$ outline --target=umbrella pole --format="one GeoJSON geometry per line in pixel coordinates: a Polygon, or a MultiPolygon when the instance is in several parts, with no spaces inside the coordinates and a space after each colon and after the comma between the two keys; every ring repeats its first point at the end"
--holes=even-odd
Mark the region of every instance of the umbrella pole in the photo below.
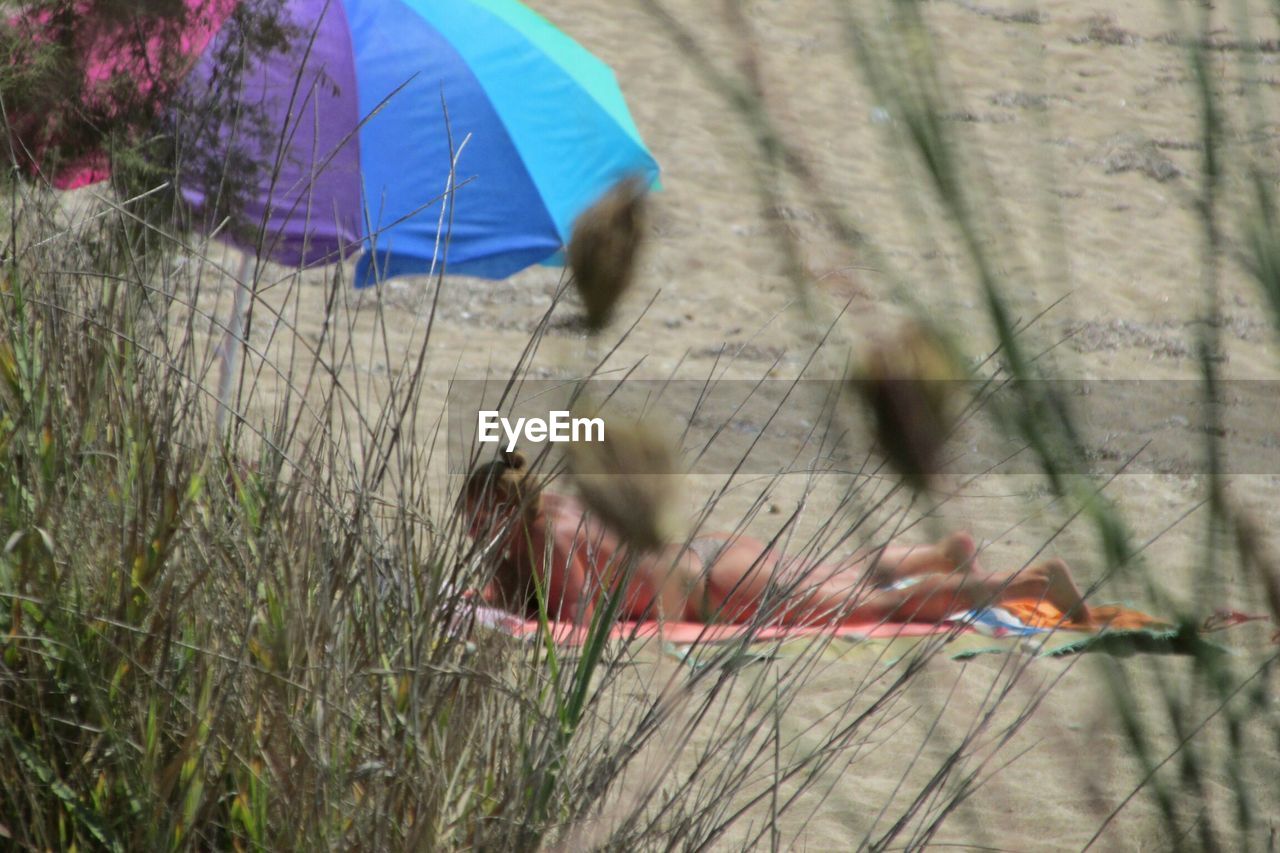
{"type": "Polygon", "coordinates": [[[226,330],[219,349],[221,367],[218,388],[218,406],[215,425],[217,436],[223,435],[227,417],[230,411],[230,400],[238,356],[243,345],[243,321],[252,286],[252,275],[256,275],[256,269],[251,269],[255,258],[246,252],[242,256],[241,263],[237,274],[232,314],[226,325],[226,330]]]}

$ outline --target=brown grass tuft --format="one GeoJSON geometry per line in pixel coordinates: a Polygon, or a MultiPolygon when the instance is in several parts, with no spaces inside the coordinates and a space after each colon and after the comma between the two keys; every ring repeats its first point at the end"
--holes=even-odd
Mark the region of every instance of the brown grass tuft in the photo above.
{"type": "Polygon", "coordinates": [[[598,332],[610,322],[617,303],[632,283],[636,257],[643,240],[646,217],[645,203],[647,187],[641,178],[634,176],[619,182],[597,202],[577,218],[568,248],[568,258],[578,292],[585,306],[587,326],[593,332],[598,332]]]}
{"type": "Polygon", "coordinates": [[[567,458],[570,473],[586,505],[627,543],[645,550],[655,549],[673,540],[677,532],[676,510],[680,497],[680,479],[675,454],[664,436],[649,424],[607,421],[603,442],[575,442],[569,446],[567,458]]]}
{"type": "Polygon", "coordinates": [[[911,322],[891,337],[873,344],[865,354],[851,385],[870,413],[878,445],[896,471],[917,491],[929,490],[940,471],[940,454],[945,441],[955,425],[957,384],[965,375],[935,330],[919,322],[911,322]]]}

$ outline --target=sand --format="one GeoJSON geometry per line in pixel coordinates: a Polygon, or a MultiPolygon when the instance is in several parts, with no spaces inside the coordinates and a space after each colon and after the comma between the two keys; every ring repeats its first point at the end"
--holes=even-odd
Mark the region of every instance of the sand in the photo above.
{"type": "MultiPolygon", "coordinates": [[[[874,254],[840,240],[807,189],[784,181],[781,202],[764,205],[757,191],[758,148],[745,122],[695,69],[667,31],[637,4],[578,0],[532,0],[530,4],[615,67],[637,122],[664,171],[638,281],[614,329],[636,326],[608,363],[644,378],[796,377],[812,350],[812,319],[844,311],[832,352],[864,340],[916,305],[954,332],[970,356],[988,353],[994,343],[971,268],[917,172],[888,143],[887,120],[852,62],[831,4],[814,0],[760,0],[742,5],[750,31],[745,51],[716,3],[679,3],[674,15],[699,40],[716,70],[735,74],[748,53],[756,59],[768,108],[788,142],[803,153],[826,194],[877,250],[874,254]],[[778,247],[780,230],[794,236],[817,315],[804,313],[778,247]]],[[[922,7],[942,46],[952,110],[946,124],[986,170],[983,213],[995,228],[1017,312],[1026,319],[1048,310],[1027,335],[1058,375],[1089,380],[1188,380],[1197,378],[1196,337],[1205,304],[1200,281],[1201,232],[1195,206],[1202,166],[1195,91],[1165,3],[1049,2],[1036,8],[940,0],[922,7]]],[[[1185,657],[1093,657],[1031,662],[1016,694],[1060,678],[1032,718],[987,770],[1013,758],[944,825],[937,841],[1011,850],[1078,849],[1144,777],[1107,690],[1107,672],[1146,691],[1154,674],[1191,691],[1193,663],[1185,657]]],[[[893,741],[824,777],[823,794],[781,821],[783,844],[809,850],[843,850],[877,837],[888,825],[877,817],[936,715],[943,715],[926,752],[961,738],[1010,660],[996,655],[962,664],[940,656],[905,694],[913,715],[893,741]]],[[[1186,465],[1117,477],[1106,490],[1125,513],[1169,600],[1155,601],[1137,583],[1110,580],[1097,597],[1205,615],[1217,604],[1258,610],[1233,562],[1207,582],[1193,574],[1204,557],[1203,479],[1194,460],[1186,465]]],[[[502,283],[447,278],[439,294],[420,412],[425,423],[439,419],[449,378],[506,377],[560,281],[559,270],[536,267],[502,283]]],[[[1048,499],[1036,476],[1020,474],[951,481],[953,492],[916,533],[964,525],[985,543],[988,564],[1020,565],[1039,548],[1068,558],[1086,583],[1100,573],[1094,530],[1048,499]]],[[[436,293],[429,279],[402,279],[383,288],[388,354],[368,343],[379,321],[371,294],[352,304],[357,364],[339,379],[377,392],[415,350],[436,293]]],[[[1255,283],[1229,258],[1221,265],[1221,372],[1231,379],[1277,379],[1277,340],[1255,283]]],[[[597,351],[579,331],[572,304],[561,306],[529,373],[548,377],[582,369],[597,351]]],[[[1164,849],[1170,844],[1153,799],[1141,793],[1125,806],[1098,841],[1100,849],[1164,849]]],[[[842,701],[862,662],[829,664],[802,689],[784,724],[796,730],[842,701]]],[[[1250,842],[1262,846],[1275,830],[1280,797],[1259,780],[1280,778],[1280,752],[1260,720],[1248,769],[1263,826],[1250,842]]],[[[1233,127],[1226,137],[1230,153],[1249,152],[1239,51],[1210,54],[1233,127]]],[[[1232,494],[1260,518],[1274,550],[1278,468],[1230,478],[1232,494]]],[[[768,537],[792,512],[807,488],[803,477],[771,483],[752,532],[768,537]]],[[[1219,763],[1205,770],[1203,799],[1176,819],[1181,830],[1193,831],[1200,807],[1224,815],[1233,783],[1219,763]]],[[[323,320],[321,273],[308,273],[298,286],[297,333],[313,341],[323,320]]],[[[730,527],[761,496],[762,478],[742,478],[717,506],[712,524],[730,527]]],[[[1158,701],[1139,710],[1160,759],[1177,739],[1158,701]]],[[[1248,627],[1223,636],[1243,661],[1259,659],[1267,647],[1267,629],[1248,627]]],[[[810,532],[831,519],[830,487],[820,484],[805,504],[797,529],[810,532]]],[[[293,332],[259,323],[254,341],[286,352],[293,332]]],[[[1276,52],[1256,56],[1263,97],[1277,86],[1276,52]]],[[[1260,39],[1277,34],[1271,10],[1254,3],[1248,20],[1260,39]]],[[[722,479],[709,474],[693,481],[695,505],[722,479]]],[[[1185,422],[1158,418],[1152,429],[1185,431],[1185,422]]],[[[268,376],[259,407],[281,392],[268,376]]],[[[1235,12],[1225,6],[1212,13],[1225,27],[1235,12]]],[[[1274,125],[1264,124],[1265,144],[1274,149],[1274,125]]],[[[1210,724],[1203,736],[1223,742],[1224,734],[1210,724]]]]}

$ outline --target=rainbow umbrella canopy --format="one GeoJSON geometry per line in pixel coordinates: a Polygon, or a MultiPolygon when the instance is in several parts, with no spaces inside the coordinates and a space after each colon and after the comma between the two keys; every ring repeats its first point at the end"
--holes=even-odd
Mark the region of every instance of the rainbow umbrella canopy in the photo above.
{"type": "MultiPolygon", "coordinates": [[[[367,285],[390,276],[426,272],[446,261],[449,272],[500,279],[538,262],[556,262],[578,215],[617,181],[636,174],[655,184],[659,168],[644,146],[611,69],[547,21],[515,0],[284,0],[282,16],[289,49],[261,53],[237,74],[236,96],[245,109],[225,111],[212,128],[198,126],[208,117],[173,114],[173,133],[200,154],[191,160],[225,165],[221,175],[201,179],[178,172],[183,194],[205,223],[255,255],[295,266],[327,263],[359,251],[356,284],[367,285]],[[237,163],[251,163],[249,186],[240,188],[236,228],[224,229],[218,196],[237,163]]],[[[209,89],[225,78],[226,41],[237,37],[227,22],[237,3],[227,0],[185,0],[190,22],[175,48],[187,55],[177,86],[209,89]]],[[[85,46],[88,81],[118,79],[130,70],[98,35],[85,46]]],[[[106,177],[101,163],[92,158],[68,164],[52,176],[56,185],[69,188],[106,177]]],[[[154,44],[140,51],[147,66],[154,67],[154,44]]],[[[154,77],[139,73],[139,88],[158,86],[154,77]]]]}

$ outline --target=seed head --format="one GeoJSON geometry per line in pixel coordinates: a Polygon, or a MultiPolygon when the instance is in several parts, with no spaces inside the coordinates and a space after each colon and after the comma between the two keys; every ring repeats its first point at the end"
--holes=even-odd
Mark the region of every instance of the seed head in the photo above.
{"type": "Polygon", "coordinates": [[[603,442],[573,442],[568,446],[567,459],[568,469],[586,506],[625,542],[643,550],[654,550],[673,540],[677,532],[681,480],[672,446],[659,431],[647,424],[621,422],[615,417],[606,424],[603,442]]]}
{"type": "Polygon", "coordinates": [[[646,218],[645,203],[647,186],[641,178],[632,176],[621,181],[575,220],[567,254],[577,290],[585,306],[587,327],[595,334],[607,325],[619,300],[632,283],[636,258],[643,239],[646,218]]]}
{"type": "Polygon", "coordinates": [[[850,384],[870,413],[877,443],[893,467],[914,490],[923,491],[931,488],[941,468],[941,452],[947,438],[955,426],[957,393],[964,374],[942,338],[931,328],[921,322],[912,322],[887,339],[876,343],[868,349],[854,378],[850,384]]]}

